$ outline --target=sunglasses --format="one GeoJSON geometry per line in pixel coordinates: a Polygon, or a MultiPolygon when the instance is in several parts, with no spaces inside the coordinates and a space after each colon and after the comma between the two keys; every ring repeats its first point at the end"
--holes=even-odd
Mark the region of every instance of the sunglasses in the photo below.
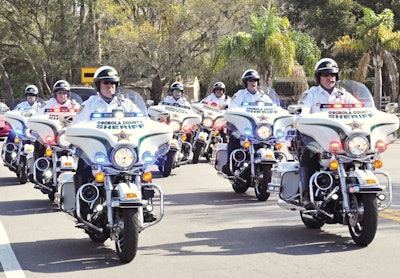
{"type": "Polygon", "coordinates": [[[322,72],[321,75],[322,77],[335,76],[335,78],[337,74],[336,73],[322,72]]]}
{"type": "Polygon", "coordinates": [[[109,84],[116,85],[117,83],[118,82],[107,81],[103,81],[103,84],[108,85],[109,84]]]}
{"type": "Polygon", "coordinates": [[[173,93],[182,93],[182,91],[178,90],[173,90],[173,93]]]}
{"type": "Polygon", "coordinates": [[[26,96],[36,96],[36,94],[26,94],[26,96]]]}
{"type": "Polygon", "coordinates": [[[249,79],[246,81],[251,82],[258,82],[258,80],[256,79],[249,79]]]}
{"type": "Polygon", "coordinates": [[[60,95],[66,95],[70,92],[66,91],[58,91],[57,94],[60,95]]]}

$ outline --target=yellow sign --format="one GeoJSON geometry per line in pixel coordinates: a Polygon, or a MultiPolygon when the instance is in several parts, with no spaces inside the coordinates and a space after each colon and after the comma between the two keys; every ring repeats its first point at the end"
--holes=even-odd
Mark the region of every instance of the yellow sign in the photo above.
{"type": "Polygon", "coordinates": [[[84,83],[94,83],[94,74],[97,69],[98,68],[81,68],[81,82],[84,83]]]}

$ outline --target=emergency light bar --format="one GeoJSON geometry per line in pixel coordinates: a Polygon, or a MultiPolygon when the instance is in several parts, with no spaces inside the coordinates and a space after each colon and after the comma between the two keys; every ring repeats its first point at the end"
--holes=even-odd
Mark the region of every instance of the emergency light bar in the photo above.
{"type": "Polygon", "coordinates": [[[361,103],[356,103],[354,104],[321,104],[320,107],[322,109],[339,108],[362,108],[367,106],[361,103]]]}
{"type": "Polygon", "coordinates": [[[120,110],[114,110],[116,111],[108,112],[95,112],[91,113],[90,118],[91,119],[107,118],[130,117],[143,117],[145,116],[144,113],[140,112],[123,112],[120,110]]]}
{"type": "Polygon", "coordinates": [[[80,110],[74,108],[70,108],[62,106],[63,107],[53,108],[47,108],[45,109],[45,113],[66,113],[64,112],[72,113],[76,113],[80,110]]]}

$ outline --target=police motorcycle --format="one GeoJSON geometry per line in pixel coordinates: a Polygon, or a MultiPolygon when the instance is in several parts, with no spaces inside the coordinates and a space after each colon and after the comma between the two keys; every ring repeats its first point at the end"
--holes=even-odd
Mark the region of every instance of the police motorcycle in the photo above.
{"type": "Polygon", "coordinates": [[[240,193],[246,192],[249,187],[254,187],[257,199],[261,201],[266,201],[269,197],[270,193],[266,190],[271,178],[271,169],[274,164],[288,159],[286,154],[282,149],[284,142],[284,138],[286,131],[292,127],[294,118],[289,112],[281,107],[277,93],[272,88],[261,88],[271,99],[273,103],[257,102],[253,103],[249,102],[242,103],[241,107],[233,108],[226,110],[224,117],[235,136],[240,139],[240,143],[241,147],[231,152],[228,159],[227,150],[227,143],[219,143],[214,148],[211,163],[217,171],[218,175],[223,177],[229,179],[235,192],[240,193]],[[228,165],[232,175],[228,175],[221,170],[224,165],[228,165]]]}
{"type": "Polygon", "coordinates": [[[32,115],[36,114],[36,110],[26,109],[24,110],[14,110],[6,112],[4,116],[6,122],[10,124],[12,134],[3,145],[2,154],[2,158],[5,166],[7,166],[11,171],[15,172],[19,180],[20,184],[25,184],[28,180],[29,175],[32,182],[34,158],[33,154],[34,148],[34,143],[36,139],[31,133],[31,130],[27,126],[27,121],[32,115]]]}
{"type": "Polygon", "coordinates": [[[164,214],[164,196],[161,188],[152,181],[151,167],[158,156],[166,154],[169,148],[169,143],[172,138],[172,130],[166,125],[154,122],[147,115],[146,108],[143,100],[138,93],[128,89],[121,89],[119,97],[134,99],[135,104],[141,108],[141,112],[123,112],[120,108],[108,113],[95,112],[91,114],[90,120],[77,123],[70,126],[65,133],[66,139],[77,148],[77,154],[90,166],[89,170],[92,174],[88,178],[88,182],[74,184],[74,172],[65,172],[59,177],[60,181],[55,201],[61,210],[76,219],[76,227],[84,230],[92,241],[101,243],[109,238],[115,242],[116,253],[121,261],[130,262],[136,256],[138,245],[138,236],[141,231],[159,222],[164,214]]]}
{"type": "Polygon", "coordinates": [[[148,108],[148,113],[151,119],[168,125],[173,130],[173,138],[170,143],[169,152],[165,155],[158,158],[156,164],[159,170],[164,177],[168,177],[170,174],[172,169],[180,166],[189,163],[193,157],[192,142],[195,132],[198,128],[201,122],[201,116],[189,107],[184,105],[163,103],[160,105],[153,105],[148,108]]]}
{"type": "Polygon", "coordinates": [[[212,155],[213,148],[216,144],[226,142],[226,137],[225,132],[226,126],[226,122],[224,118],[225,108],[216,103],[210,102],[203,103],[194,103],[191,105],[194,110],[202,116],[202,120],[200,125],[195,134],[193,141],[193,154],[192,163],[194,164],[198,163],[200,157],[205,157],[209,161],[212,155]]]}
{"type": "MultiPolygon", "coordinates": [[[[312,137],[320,146],[321,151],[320,160],[320,169],[311,176],[308,183],[311,207],[303,202],[299,162],[295,160],[277,164],[272,168],[273,175],[267,191],[279,195],[278,205],[287,209],[299,211],[303,223],[307,228],[317,229],[326,224],[340,224],[347,225],[352,239],[357,245],[366,246],[371,243],[376,233],[378,220],[378,212],[389,207],[392,201],[392,183],[390,175],[383,171],[379,170],[382,166],[380,154],[386,150],[388,145],[394,142],[397,136],[396,132],[399,127],[399,119],[394,115],[376,109],[370,92],[367,87],[360,83],[349,80],[344,80],[337,83],[340,90],[349,92],[358,99],[360,103],[350,104],[320,104],[320,110],[312,114],[299,116],[296,121],[296,132],[287,138],[292,142],[290,149],[296,156],[300,155],[299,138],[299,133],[312,137]]],[[[298,112],[302,105],[296,105],[288,109],[294,112],[298,112]]]]}
{"type": "MultiPolygon", "coordinates": [[[[36,139],[35,142],[33,175],[32,179],[36,189],[39,189],[42,193],[47,194],[50,200],[54,201],[55,195],[58,185],[58,179],[61,173],[68,171],[75,171],[77,165],[74,153],[74,149],[65,137],[65,132],[72,122],[73,118],[77,113],[78,109],[62,106],[55,108],[46,108],[41,114],[30,117],[27,122],[27,126],[36,139]]],[[[82,101],[78,96],[71,92],[71,98],[73,102],[81,103],[82,101]]]]}

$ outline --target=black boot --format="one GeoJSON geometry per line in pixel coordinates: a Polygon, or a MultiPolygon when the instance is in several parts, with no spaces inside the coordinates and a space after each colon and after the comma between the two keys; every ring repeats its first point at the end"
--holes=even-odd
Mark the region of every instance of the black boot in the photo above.
{"type": "Polygon", "coordinates": [[[310,200],[309,185],[311,175],[310,175],[308,167],[300,167],[300,173],[302,188],[302,202],[303,206],[307,209],[311,209],[314,207],[313,206],[310,200]]]}
{"type": "Polygon", "coordinates": [[[228,176],[232,176],[232,172],[231,174],[229,163],[228,163],[222,166],[222,173],[223,173],[228,176]]]}

